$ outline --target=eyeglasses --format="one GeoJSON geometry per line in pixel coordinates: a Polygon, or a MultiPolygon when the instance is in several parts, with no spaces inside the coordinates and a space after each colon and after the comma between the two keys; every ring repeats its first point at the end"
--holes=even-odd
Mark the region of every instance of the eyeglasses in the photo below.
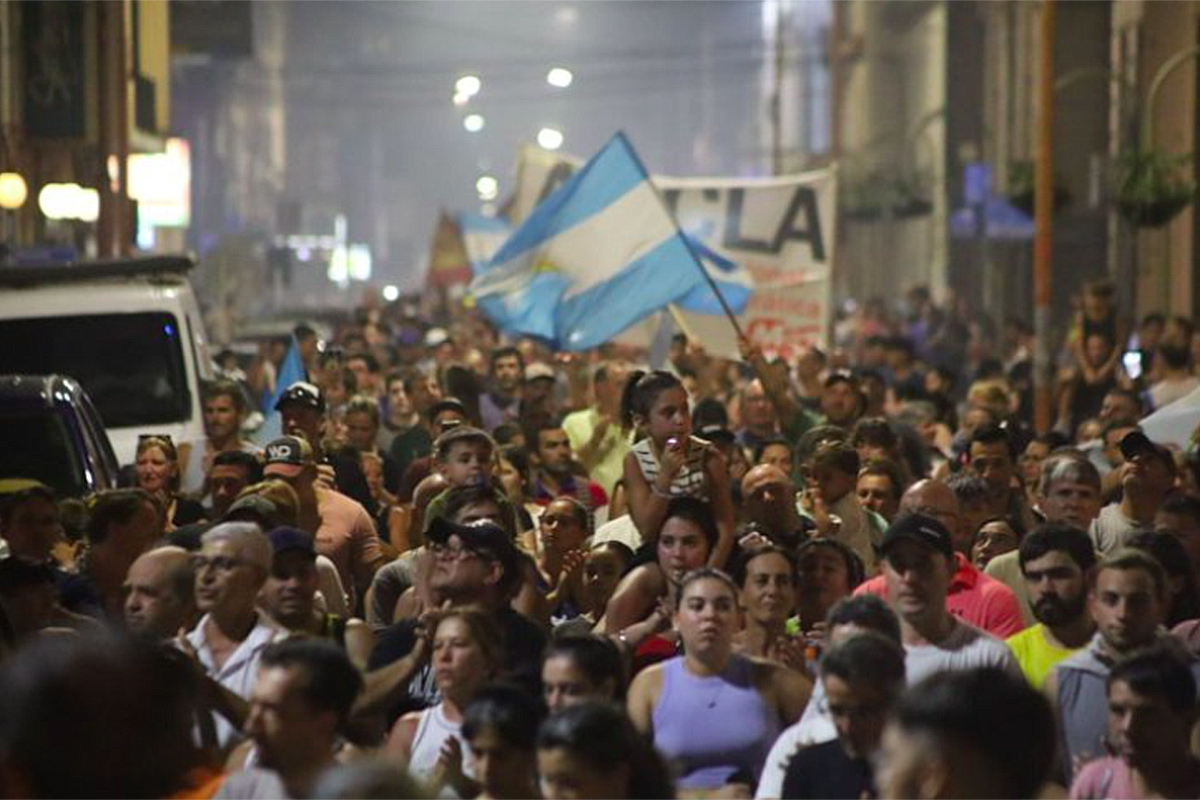
{"type": "Polygon", "coordinates": [[[199,573],[209,568],[211,568],[219,572],[227,573],[232,571],[238,567],[250,563],[242,559],[228,556],[214,556],[194,555],[191,559],[191,564],[194,571],[199,573]]]}
{"type": "Polygon", "coordinates": [[[451,560],[460,562],[474,558],[483,558],[482,554],[468,548],[460,547],[452,547],[445,544],[431,543],[429,549],[433,556],[438,559],[451,560]]]}

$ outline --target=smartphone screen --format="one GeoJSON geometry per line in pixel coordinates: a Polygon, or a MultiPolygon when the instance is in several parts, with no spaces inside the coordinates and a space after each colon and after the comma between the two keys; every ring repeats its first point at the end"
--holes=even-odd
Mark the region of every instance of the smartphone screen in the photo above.
{"type": "Polygon", "coordinates": [[[1140,377],[1142,369],[1142,356],[1140,352],[1136,351],[1127,351],[1123,357],[1123,362],[1125,370],[1130,378],[1135,380],[1140,377]]]}

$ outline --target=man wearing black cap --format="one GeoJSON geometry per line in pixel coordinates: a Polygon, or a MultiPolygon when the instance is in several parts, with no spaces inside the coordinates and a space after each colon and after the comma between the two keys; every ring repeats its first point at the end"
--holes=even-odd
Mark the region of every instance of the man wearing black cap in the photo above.
{"type": "MultiPolygon", "coordinates": [[[[479,606],[493,616],[503,635],[504,652],[500,677],[511,680],[540,695],[540,660],[546,641],[544,632],[529,619],[516,611],[510,605],[522,583],[520,555],[511,536],[496,524],[486,521],[465,525],[454,523],[443,517],[436,517],[426,532],[434,562],[429,577],[429,590],[437,601],[454,606],[470,605],[479,606]]],[[[418,620],[410,619],[398,622],[383,632],[370,660],[370,668],[376,670],[404,656],[415,647],[418,620]]],[[[431,669],[427,666],[410,682],[409,695],[432,705],[438,699],[431,669]]]]}
{"type": "Polygon", "coordinates": [[[1153,531],[1155,516],[1173,489],[1176,476],[1176,466],[1171,451],[1153,442],[1141,430],[1133,430],[1120,440],[1120,450],[1126,462],[1121,468],[1122,498],[1104,507],[1088,529],[1096,550],[1105,555],[1125,545],[1137,533],[1153,531]]]}
{"type": "Polygon", "coordinates": [[[305,381],[298,381],[289,386],[276,402],[275,409],[281,413],[284,434],[304,438],[311,446],[316,464],[326,464],[333,469],[335,486],[338,491],[367,508],[374,508],[370,492],[357,457],[332,456],[324,452],[322,439],[326,425],[326,403],[320,388],[305,381]]]}
{"type": "Polygon", "coordinates": [[[296,491],[300,502],[298,526],[313,533],[316,550],[334,562],[343,585],[355,599],[364,595],[375,572],[387,560],[370,515],[361,504],[338,492],[325,488],[317,483],[317,469],[309,442],[297,436],[284,436],[269,443],[265,450],[264,477],[282,479],[296,491]]]}
{"type": "Polygon", "coordinates": [[[374,635],[361,619],[320,612],[314,602],[319,580],[316,564],[317,555],[312,536],[296,528],[280,527],[267,533],[273,548],[272,565],[261,595],[264,608],[274,621],[293,633],[331,640],[345,651],[355,665],[363,670],[374,644],[374,635]]]}
{"type": "Polygon", "coordinates": [[[847,370],[834,370],[826,378],[820,400],[820,405],[826,424],[849,429],[859,417],[865,405],[865,398],[855,377],[847,370]]]}
{"type": "Polygon", "coordinates": [[[1022,673],[1011,652],[1002,641],[956,618],[947,608],[946,599],[956,565],[950,533],[937,519],[921,514],[910,514],[899,517],[888,529],[881,543],[883,573],[886,583],[889,604],[900,620],[910,685],[930,674],[947,670],[959,670],[990,666],[1004,668],[1020,678],[1022,673]]]}

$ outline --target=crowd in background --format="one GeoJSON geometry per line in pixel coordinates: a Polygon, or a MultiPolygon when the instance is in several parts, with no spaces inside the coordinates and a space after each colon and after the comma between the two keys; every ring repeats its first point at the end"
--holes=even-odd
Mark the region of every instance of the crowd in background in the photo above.
{"type": "Polygon", "coordinates": [[[147,430],[123,488],[76,501],[34,482],[11,482],[0,498],[0,793],[24,796],[327,797],[1200,797],[1200,729],[1196,728],[1200,649],[1200,454],[1153,441],[1139,420],[1200,388],[1200,333],[1187,318],[1150,315],[1130,326],[1109,283],[1084,286],[1068,334],[1057,344],[1053,428],[1033,431],[1032,330],[1018,319],[996,324],[955,298],[938,304],[926,289],[841,309],[827,348],[807,346],[785,361],[743,338],[741,360],[719,359],[682,333],[653,369],[644,350],[615,343],[587,353],[556,353],[534,338],[505,338],[472,308],[434,315],[411,301],[366,304],[324,339],[307,323],[247,360],[228,350],[216,356],[221,378],[204,388],[205,441],[178,443],[147,430]],[[249,426],[278,415],[279,435],[255,439],[249,426]]]}

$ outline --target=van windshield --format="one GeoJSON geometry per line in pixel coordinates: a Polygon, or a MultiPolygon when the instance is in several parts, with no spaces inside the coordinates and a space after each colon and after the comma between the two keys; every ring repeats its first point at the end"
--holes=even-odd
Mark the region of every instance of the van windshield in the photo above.
{"type": "Polygon", "coordinates": [[[65,374],[77,379],[90,397],[107,428],[143,426],[183,421],[188,419],[191,401],[185,378],[180,326],[172,314],[159,312],[2,320],[0,326],[0,374],[65,374]]]}

